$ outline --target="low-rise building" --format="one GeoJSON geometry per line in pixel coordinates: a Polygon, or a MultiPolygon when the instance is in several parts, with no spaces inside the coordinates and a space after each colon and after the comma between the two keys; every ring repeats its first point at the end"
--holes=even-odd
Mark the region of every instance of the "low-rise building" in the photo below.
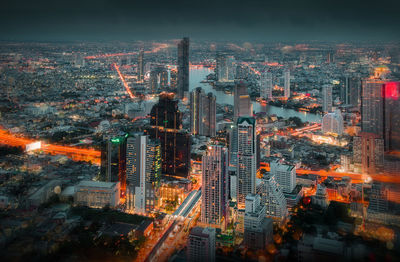
{"type": "Polygon", "coordinates": [[[75,197],[75,204],[87,206],[94,208],[102,208],[106,206],[115,207],[119,205],[120,199],[120,182],[109,182],[87,181],[82,181],[76,186],[75,197]]]}

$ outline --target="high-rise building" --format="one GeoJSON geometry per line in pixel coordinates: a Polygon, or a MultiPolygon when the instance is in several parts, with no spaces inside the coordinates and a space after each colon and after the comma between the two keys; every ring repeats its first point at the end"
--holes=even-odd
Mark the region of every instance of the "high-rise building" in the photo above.
{"type": "Polygon", "coordinates": [[[170,72],[170,86],[171,90],[176,90],[177,86],[177,69],[171,69],[170,72]]]}
{"type": "Polygon", "coordinates": [[[376,173],[383,172],[384,164],[384,140],[376,134],[370,133],[361,133],[361,144],[362,160],[361,162],[362,172],[372,174],[376,173]]]}
{"type": "Polygon", "coordinates": [[[238,142],[238,135],[236,123],[235,124],[234,126],[233,124],[229,130],[229,146],[230,162],[230,166],[236,167],[237,166],[237,162],[238,142]]]}
{"type": "Polygon", "coordinates": [[[266,216],[278,221],[283,221],[287,217],[288,213],[287,202],[282,190],[282,188],[277,182],[274,175],[270,174],[265,174],[261,181],[260,189],[261,197],[261,202],[265,205],[266,211],[266,216]]]}
{"type": "Polygon", "coordinates": [[[121,135],[119,136],[115,136],[111,138],[110,137],[106,137],[102,144],[101,157],[101,180],[109,182],[120,182],[120,187],[121,197],[125,196],[126,184],[126,135],[121,135]]]}
{"type": "Polygon", "coordinates": [[[190,91],[189,90],[189,38],[185,37],[178,44],[178,94],[179,98],[183,98],[186,92],[190,91]]]}
{"type": "Polygon", "coordinates": [[[371,187],[371,190],[369,198],[369,204],[367,212],[367,216],[369,220],[376,221],[387,224],[397,224],[398,226],[400,216],[398,215],[400,211],[400,190],[397,184],[384,183],[380,182],[374,182],[371,187]]]}
{"type": "Polygon", "coordinates": [[[161,171],[161,151],[159,142],[156,140],[152,140],[147,136],[139,134],[127,139],[127,171],[126,169],[127,177],[127,210],[134,210],[140,213],[146,213],[155,209],[157,198],[157,188],[159,187],[161,171]]]}
{"type": "Polygon", "coordinates": [[[188,239],[187,248],[187,261],[196,262],[202,262],[206,261],[213,262],[215,261],[216,237],[215,230],[214,228],[210,228],[194,227],[190,232],[188,239]]]}
{"type": "Polygon", "coordinates": [[[272,242],[273,234],[273,224],[271,219],[265,217],[265,205],[262,204],[260,196],[257,194],[250,194],[246,196],[245,204],[244,225],[244,242],[245,246],[251,249],[259,250],[260,249],[264,250],[268,244],[272,242]]]}
{"type": "Polygon", "coordinates": [[[326,85],[322,87],[322,111],[326,113],[330,113],[332,110],[332,86],[330,85],[326,85]]]}
{"type": "Polygon", "coordinates": [[[160,90],[164,91],[165,88],[168,88],[168,72],[164,66],[160,65],[158,65],[151,70],[150,74],[149,85],[149,89],[152,93],[156,93],[160,90]]]}
{"type": "Polygon", "coordinates": [[[248,93],[247,86],[246,82],[240,81],[235,84],[234,95],[234,117],[235,121],[238,117],[245,116],[252,116],[252,105],[250,97],[248,93]]]}
{"type": "Polygon", "coordinates": [[[240,208],[244,207],[245,203],[245,199],[248,194],[254,194],[256,191],[256,173],[257,171],[256,166],[257,158],[256,137],[256,122],[255,118],[251,117],[240,117],[237,121],[237,131],[238,147],[237,174],[237,199],[238,207],[240,208]]]}
{"type": "Polygon", "coordinates": [[[272,79],[272,74],[269,69],[262,72],[262,73],[260,81],[260,98],[267,100],[271,100],[273,96],[272,95],[273,86],[272,79]]]}
{"type": "Polygon", "coordinates": [[[296,185],[296,169],[294,165],[285,164],[282,160],[276,159],[278,160],[271,161],[270,164],[270,171],[271,175],[275,176],[276,179],[279,185],[281,186],[284,193],[291,193],[295,187],[296,185]]]}
{"type": "Polygon", "coordinates": [[[225,54],[221,53],[218,53],[216,57],[216,67],[215,71],[217,79],[217,81],[222,82],[231,82],[233,81],[235,77],[235,73],[234,60],[235,60],[233,56],[229,56],[225,54]]]}
{"type": "Polygon", "coordinates": [[[210,92],[207,96],[202,88],[198,87],[190,93],[190,121],[191,133],[195,135],[200,135],[205,136],[214,137],[216,133],[216,97],[210,92]]]}
{"type": "Polygon", "coordinates": [[[337,109],[335,112],[325,114],[322,121],[322,132],[327,133],[334,133],[340,135],[342,135],[344,126],[343,125],[343,118],[340,110],[337,109]]]}
{"type": "Polygon", "coordinates": [[[397,151],[400,149],[400,113],[398,109],[400,105],[399,99],[400,89],[400,82],[395,82],[384,79],[384,75],[380,74],[380,70],[375,70],[375,76],[364,80],[362,85],[361,116],[361,129],[362,159],[361,163],[363,172],[372,173],[384,172],[384,152],[397,151]]]}
{"type": "Polygon", "coordinates": [[[350,105],[359,108],[361,103],[361,79],[358,77],[350,77],[348,76],[341,79],[340,97],[340,101],[345,105],[350,105]]]}
{"type": "Polygon", "coordinates": [[[142,48],[139,52],[138,59],[138,81],[142,82],[144,78],[144,51],[142,48]]]}
{"type": "Polygon", "coordinates": [[[202,157],[202,191],[201,214],[201,221],[204,223],[219,226],[223,223],[227,224],[227,218],[228,192],[228,152],[227,148],[219,145],[210,145],[205,153],[202,157]]]}
{"type": "Polygon", "coordinates": [[[290,71],[289,69],[285,69],[284,72],[284,96],[285,98],[289,98],[291,94],[290,89],[290,82],[291,80],[290,71]]]}
{"type": "Polygon", "coordinates": [[[153,106],[150,115],[150,128],[146,130],[150,136],[151,139],[158,139],[161,145],[162,159],[162,173],[168,175],[184,177],[187,177],[190,168],[191,136],[181,129],[181,113],[178,108],[178,101],[174,99],[174,95],[171,93],[160,93],[159,102],[153,106]]]}

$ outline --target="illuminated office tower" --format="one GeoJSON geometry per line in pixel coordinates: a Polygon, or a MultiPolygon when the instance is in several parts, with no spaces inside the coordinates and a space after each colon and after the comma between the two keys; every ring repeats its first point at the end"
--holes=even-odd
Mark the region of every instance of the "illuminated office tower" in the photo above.
{"type": "Polygon", "coordinates": [[[267,100],[271,100],[272,98],[272,92],[273,88],[272,79],[272,74],[268,69],[267,71],[263,71],[261,76],[260,91],[260,97],[263,99],[267,100]]]}
{"type": "Polygon", "coordinates": [[[281,221],[285,219],[288,215],[287,202],[283,192],[282,188],[277,182],[274,175],[270,174],[265,174],[261,181],[261,202],[265,205],[266,211],[266,216],[271,218],[277,221],[281,221]]]}
{"type": "Polygon", "coordinates": [[[150,127],[146,131],[150,136],[151,139],[158,139],[161,145],[162,159],[162,173],[166,175],[185,177],[187,177],[190,168],[191,136],[182,129],[182,115],[178,108],[178,101],[174,97],[174,93],[161,93],[159,97],[158,103],[154,105],[150,113],[150,127]]]}
{"type": "Polygon", "coordinates": [[[120,182],[120,187],[121,197],[125,196],[126,184],[126,135],[121,135],[119,136],[115,136],[111,138],[110,137],[106,137],[102,144],[101,157],[101,180],[109,182],[120,182]]]}
{"type": "Polygon", "coordinates": [[[210,145],[205,153],[202,157],[202,185],[201,220],[203,223],[210,224],[217,226],[221,226],[222,223],[227,223],[227,219],[228,189],[228,152],[227,148],[219,145],[210,145]]]}
{"type": "Polygon", "coordinates": [[[139,52],[138,59],[138,81],[142,82],[144,78],[144,52],[142,48],[139,52]]]}
{"type": "Polygon", "coordinates": [[[284,96],[285,98],[289,98],[291,94],[290,89],[290,79],[291,81],[290,71],[289,69],[285,69],[284,72],[284,96]]]}
{"type": "Polygon", "coordinates": [[[322,87],[322,111],[325,113],[330,113],[332,110],[332,86],[330,85],[326,85],[322,87]]]}
{"type": "Polygon", "coordinates": [[[241,81],[235,84],[234,95],[234,120],[238,119],[238,117],[245,116],[252,116],[252,105],[250,97],[248,93],[247,86],[243,81],[241,81]]]}
{"type": "Polygon", "coordinates": [[[181,100],[184,96],[186,94],[184,93],[189,91],[189,38],[185,37],[178,44],[178,82],[177,80],[178,88],[178,95],[181,100]]]}
{"type": "Polygon", "coordinates": [[[282,160],[277,159],[277,160],[272,161],[270,164],[270,171],[271,175],[275,176],[275,178],[282,189],[284,193],[291,193],[295,187],[296,185],[296,169],[294,165],[285,164],[282,160]]]}
{"type": "Polygon", "coordinates": [[[214,228],[210,228],[194,227],[190,232],[188,239],[187,246],[187,261],[196,262],[215,262],[216,237],[216,233],[214,228]]]}
{"type": "Polygon", "coordinates": [[[257,194],[247,194],[245,201],[244,228],[244,245],[248,248],[256,250],[262,250],[266,249],[268,244],[272,242],[273,236],[273,224],[271,219],[265,217],[265,206],[261,202],[260,196],[257,194]]]}
{"type": "Polygon", "coordinates": [[[256,122],[255,118],[251,117],[240,117],[237,121],[237,132],[238,146],[237,173],[237,202],[239,208],[243,208],[245,204],[245,199],[248,194],[254,194],[256,191],[256,162],[257,162],[256,158],[257,154],[256,149],[256,122]]]}
{"type": "Polygon", "coordinates": [[[152,211],[156,205],[157,197],[157,188],[159,187],[161,171],[161,151],[159,142],[154,140],[150,140],[148,136],[140,135],[135,135],[137,136],[127,138],[127,166],[126,170],[127,176],[127,210],[134,210],[140,213],[146,213],[152,211]]]}
{"type": "Polygon", "coordinates": [[[202,88],[198,87],[190,93],[190,121],[191,133],[195,135],[200,135],[205,136],[214,137],[216,133],[216,97],[210,92],[207,96],[202,88]]]}

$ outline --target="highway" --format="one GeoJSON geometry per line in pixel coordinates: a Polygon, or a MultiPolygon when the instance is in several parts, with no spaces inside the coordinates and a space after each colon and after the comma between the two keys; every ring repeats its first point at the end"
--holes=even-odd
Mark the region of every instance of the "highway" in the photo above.
{"type": "MultiPolygon", "coordinates": [[[[93,164],[100,165],[101,161],[101,152],[97,150],[90,148],[83,148],[68,146],[59,145],[43,143],[42,141],[40,150],[46,153],[54,155],[65,155],[69,157],[75,161],[83,161],[92,162],[93,164]]],[[[17,136],[9,133],[5,130],[0,130],[0,144],[17,147],[21,147],[25,149],[27,145],[28,145],[38,141],[35,140],[21,137],[17,137],[17,136]]]]}

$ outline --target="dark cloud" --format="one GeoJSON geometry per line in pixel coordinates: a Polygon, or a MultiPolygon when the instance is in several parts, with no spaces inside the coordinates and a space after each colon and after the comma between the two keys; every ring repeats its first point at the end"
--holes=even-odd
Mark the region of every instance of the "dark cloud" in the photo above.
{"type": "Polygon", "coordinates": [[[318,39],[335,40],[355,40],[359,39],[378,40],[400,40],[400,0],[382,0],[378,1],[362,0],[235,0],[224,1],[212,0],[195,1],[189,0],[141,0],[68,0],[37,1],[27,0],[5,0],[0,7],[0,35],[1,39],[92,40],[123,40],[177,38],[183,35],[201,39],[298,40],[318,39]]]}

